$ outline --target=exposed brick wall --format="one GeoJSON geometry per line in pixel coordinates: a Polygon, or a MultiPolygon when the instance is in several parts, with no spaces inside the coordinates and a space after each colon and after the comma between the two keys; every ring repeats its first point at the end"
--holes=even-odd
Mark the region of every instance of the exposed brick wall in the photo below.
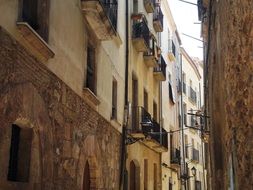
{"type": "Polygon", "coordinates": [[[91,177],[91,189],[118,189],[120,162],[120,147],[121,137],[120,133],[111,126],[110,123],[103,118],[86,104],[81,97],[77,96],[74,92],[45,67],[46,66],[39,62],[33,57],[16,41],[7,33],[4,29],[0,28],[0,135],[0,189],[10,190],[15,189],[25,190],[34,189],[57,189],[61,190],[78,189],[82,189],[84,167],[87,159],[90,165],[91,177]],[[16,121],[22,121],[33,128],[34,132],[30,178],[29,184],[16,183],[7,181],[8,164],[11,132],[11,124],[16,121]]]}
{"type": "Polygon", "coordinates": [[[208,58],[208,100],[209,113],[211,117],[210,121],[211,139],[210,145],[211,149],[212,181],[213,189],[228,189],[229,177],[229,158],[231,155],[234,159],[235,181],[237,189],[253,189],[253,139],[253,54],[253,0],[222,0],[220,1],[211,1],[212,9],[211,15],[210,36],[208,58]]]}

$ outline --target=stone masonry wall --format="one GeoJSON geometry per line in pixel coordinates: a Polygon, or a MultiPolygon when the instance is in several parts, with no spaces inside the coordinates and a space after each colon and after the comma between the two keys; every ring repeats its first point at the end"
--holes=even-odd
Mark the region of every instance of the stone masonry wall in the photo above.
{"type": "Polygon", "coordinates": [[[0,27],[0,133],[0,189],[9,190],[17,189],[20,190],[27,190],[32,189],[37,190],[57,190],[82,189],[83,182],[84,168],[87,160],[90,166],[91,184],[91,189],[118,189],[119,185],[120,153],[120,148],[121,136],[108,122],[86,104],[81,97],[77,96],[74,92],[46,68],[43,64],[38,62],[35,58],[28,54],[26,50],[3,29],[0,27]],[[30,178],[28,183],[13,182],[7,181],[11,133],[11,125],[13,123],[33,129],[32,153],[31,157],[30,178]]]}
{"type": "Polygon", "coordinates": [[[208,96],[209,100],[208,104],[210,117],[211,143],[211,159],[212,181],[213,189],[216,190],[228,189],[232,173],[234,172],[234,182],[236,189],[245,190],[253,189],[253,96],[253,0],[220,0],[218,1],[211,1],[211,6],[210,29],[210,36],[208,58],[208,96]],[[229,170],[232,164],[234,170],[233,172],[229,170]]]}

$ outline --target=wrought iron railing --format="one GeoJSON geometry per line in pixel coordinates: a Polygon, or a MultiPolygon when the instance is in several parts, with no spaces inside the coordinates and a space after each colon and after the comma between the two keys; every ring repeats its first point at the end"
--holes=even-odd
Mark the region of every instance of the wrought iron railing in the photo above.
{"type": "Polygon", "coordinates": [[[145,19],[140,20],[142,21],[138,20],[134,20],[133,22],[132,37],[135,38],[143,38],[145,43],[146,43],[147,47],[149,47],[150,37],[150,32],[147,24],[145,20],[145,19]]]}
{"type": "Polygon", "coordinates": [[[155,48],[157,48],[156,45],[155,39],[151,37],[149,41],[148,46],[149,50],[146,52],[144,52],[144,56],[155,56],[155,48]]]}
{"type": "Polygon", "coordinates": [[[176,148],[171,148],[171,153],[170,151],[171,155],[171,162],[172,164],[176,164],[180,165],[180,150],[176,148]]]}
{"type": "Polygon", "coordinates": [[[132,130],[135,131],[142,131],[142,126],[145,126],[152,125],[152,118],[150,114],[142,107],[140,106],[135,106],[137,107],[132,107],[132,130]]]}
{"type": "Polygon", "coordinates": [[[153,126],[152,130],[155,132],[153,136],[150,136],[162,145],[163,147],[168,148],[168,136],[167,132],[163,127],[162,129],[159,123],[157,123],[154,119],[153,122],[153,126]]]}
{"type": "Polygon", "coordinates": [[[132,132],[136,132],[137,131],[142,133],[146,136],[148,136],[155,140],[164,147],[167,148],[168,148],[168,135],[166,130],[160,127],[160,124],[155,121],[155,120],[151,118],[151,116],[143,107],[139,106],[132,108],[132,132]]]}
{"type": "Polygon", "coordinates": [[[163,27],[163,14],[159,3],[156,3],[155,6],[155,10],[153,20],[155,21],[159,21],[160,22],[162,27],[163,27]]]}
{"type": "Polygon", "coordinates": [[[160,56],[160,58],[158,62],[158,66],[154,68],[154,72],[163,72],[161,73],[165,76],[163,77],[166,77],[166,66],[167,66],[165,61],[163,57],[164,56],[160,56]]]}
{"type": "Polygon", "coordinates": [[[115,30],[117,30],[117,22],[118,8],[118,4],[117,0],[110,1],[108,0],[99,0],[99,1],[103,7],[111,23],[115,30]]]}

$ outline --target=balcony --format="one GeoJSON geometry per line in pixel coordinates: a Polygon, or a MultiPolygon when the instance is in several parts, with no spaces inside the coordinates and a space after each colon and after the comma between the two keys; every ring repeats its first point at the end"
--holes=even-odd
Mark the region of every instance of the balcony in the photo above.
{"type": "Polygon", "coordinates": [[[180,150],[176,148],[171,148],[171,159],[170,163],[171,161],[171,166],[174,167],[180,167],[180,150]]]}
{"type": "Polygon", "coordinates": [[[147,13],[153,13],[155,9],[155,0],[144,0],[144,6],[145,8],[147,13]]]}
{"type": "Polygon", "coordinates": [[[145,16],[142,14],[135,14],[133,15],[132,16],[133,23],[132,30],[132,41],[135,48],[138,52],[147,52],[149,49],[150,37],[150,33],[145,16]]]}
{"type": "Polygon", "coordinates": [[[160,127],[160,126],[157,122],[152,119],[150,114],[142,107],[138,106],[139,107],[133,107],[132,110],[132,121],[131,136],[135,138],[143,138],[144,140],[142,141],[145,145],[158,152],[163,152],[167,151],[168,147],[168,136],[166,130],[160,127]]]}
{"type": "Polygon", "coordinates": [[[198,103],[197,102],[197,96],[195,91],[190,87],[189,88],[190,96],[189,97],[194,104],[198,103]]]}
{"type": "Polygon", "coordinates": [[[166,65],[165,61],[162,56],[161,56],[158,62],[158,66],[154,68],[154,76],[157,80],[161,81],[165,81],[166,79],[166,65]]]}
{"type": "Polygon", "coordinates": [[[192,161],[198,163],[199,161],[199,150],[198,150],[194,148],[192,150],[192,161]]]}
{"type": "Polygon", "coordinates": [[[176,48],[174,43],[172,39],[169,39],[168,45],[169,43],[168,52],[168,56],[170,61],[172,62],[176,60],[176,48]]]}
{"type": "Polygon", "coordinates": [[[151,37],[149,41],[149,48],[147,52],[144,52],[143,57],[144,55],[144,60],[145,64],[149,67],[153,67],[157,66],[158,56],[158,49],[156,45],[156,41],[155,41],[154,37],[151,37]]]}
{"type": "Polygon", "coordinates": [[[156,4],[155,11],[153,15],[153,26],[155,31],[158,32],[162,32],[163,30],[163,14],[161,10],[160,4],[156,4]]]}
{"type": "Polygon", "coordinates": [[[81,2],[83,14],[85,19],[86,19],[90,27],[95,34],[99,40],[109,40],[113,38],[113,36],[117,36],[117,31],[116,33],[117,27],[117,21],[118,5],[117,1],[113,1],[113,4],[109,1],[103,0],[82,0],[81,2]]]}

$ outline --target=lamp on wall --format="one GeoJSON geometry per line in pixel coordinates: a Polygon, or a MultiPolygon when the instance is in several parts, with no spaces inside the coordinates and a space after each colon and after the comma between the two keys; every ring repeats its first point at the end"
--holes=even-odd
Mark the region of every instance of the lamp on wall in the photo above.
{"type": "Polygon", "coordinates": [[[192,176],[189,177],[195,177],[196,175],[196,168],[194,166],[191,168],[192,176]]]}

